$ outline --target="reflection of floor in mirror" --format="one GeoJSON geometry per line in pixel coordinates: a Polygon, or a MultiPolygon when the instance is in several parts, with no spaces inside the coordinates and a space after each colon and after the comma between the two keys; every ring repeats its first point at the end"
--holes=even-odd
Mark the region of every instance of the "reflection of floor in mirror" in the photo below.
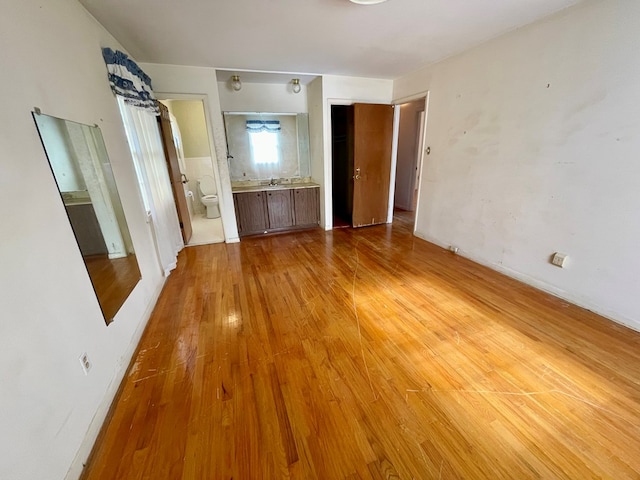
{"type": "Polygon", "coordinates": [[[106,321],[109,323],[140,279],[140,272],[135,255],[113,259],[109,259],[107,255],[84,256],[85,263],[106,321]]]}
{"type": "Polygon", "coordinates": [[[224,236],[221,218],[211,219],[206,218],[206,216],[197,213],[191,220],[192,228],[193,233],[188,245],[190,246],[214,243],[220,243],[224,242],[224,236]]]}

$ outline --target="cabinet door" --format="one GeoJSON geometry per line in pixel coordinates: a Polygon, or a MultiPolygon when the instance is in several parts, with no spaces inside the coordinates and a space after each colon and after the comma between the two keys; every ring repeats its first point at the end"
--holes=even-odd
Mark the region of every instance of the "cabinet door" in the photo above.
{"type": "Polygon", "coordinates": [[[269,228],[274,229],[290,227],[294,225],[293,218],[292,200],[291,195],[292,190],[276,190],[267,192],[267,207],[269,223],[269,228]]]}
{"type": "Polygon", "coordinates": [[[245,193],[235,193],[234,195],[236,214],[239,232],[242,235],[267,231],[268,226],[267,221],[265,198],[265,192],[247,192],[245,193]]]}
{"type": "Polygon", "coordinates": [[[300,188],[294,190],[294,202],[295,224],[297,226],[310,225],[317,225],[319,222],[319,188],[300,188]]]}

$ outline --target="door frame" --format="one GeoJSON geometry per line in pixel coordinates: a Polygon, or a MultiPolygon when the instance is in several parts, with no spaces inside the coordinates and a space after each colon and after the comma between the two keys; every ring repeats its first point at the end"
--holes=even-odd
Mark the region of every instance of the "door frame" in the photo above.
{"type": "MultiPolygon", "coordinates": [[[[429,114],[430,92],[431,91],[427,90],[419,93],[394,100],[392,103],[397,106],[406,103],[423,98],[425,103],[424,110],[424,122],[421,134],[422,143],[422,150],[417,157],[418,157],[419,170],[418,177],[419,178],[416,205],[414,216],[415,219],[413,227],[413,233],[415,234],[419,217],[420,204],[420,200],[422,196],[422,192],[424,176],[424,161],[425,153],[428,147],[427,140],[427,135],[429,114]]],[[[399,131],[394,134],[394,141],[397,154],[397,146],[399,139],[399,131]]],[[[394,185],[395,183],[395,169],[394,171],[394,185]]],[[[391,203],[391,215],[393,205],[391,203]]]]}
{"type": "MultiPolygon", "coordinates": [[[[208,141],[211,157],[211,162],[214,174],[214,179],[218,196],[219,208],[222,213],[224,206],[224,201],[222,193],[222,188],[213,135],[213,124],[209,108],[209,96],[205,94],[165,93],[167,92],[154,92],[155,97],[159,100],[180,100],[191,101],[198,100],[202,101],[208,137],[208,141]]],[[[225,232],[224,215],[220,215],[220,219],[222,223],[223,233],[226,243],[227,239],[225,232]]]]}
{"type": "MultiPolygon", "coordinates": [[[[366,100],[329,98],[327,100],[327,112],[324,124],[328,135],[328,143],[331,144],[333,139],[332,120],[331,116],[332,110],[332,106],[336,105],[349,106],[357,103],[366,104],[377,104],[392,105],[394,108],[394,124],[392,137],[391,169],[389,191],[389,203],[391,207],[391,217],[388,213],[387,223],[391,223],[393,219],[393,196],[395,193],[395,171],[397,159],[397,149],[399,118],[396,102],[386,102],[366,100]]],[[[324,170],[325,180],[325,205],[328,207],[325,211],[325,230],[333,230],[333,157],[332,148],[328,148],[325,152],[324,170]]]]}

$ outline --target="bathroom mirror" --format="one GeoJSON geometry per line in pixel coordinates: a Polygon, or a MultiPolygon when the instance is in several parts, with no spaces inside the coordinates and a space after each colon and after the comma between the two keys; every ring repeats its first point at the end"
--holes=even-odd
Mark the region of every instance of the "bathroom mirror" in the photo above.
{"type": "Polygon", "coordinates": [[[231,181],[266,180],[273,178],[301,178],[310,176],[309,133],[308,114],[224,112],[224,117],[229,159],[231,181]]]}
{"type": "Polygon", "coordinates": [[[100,129],[96,126],[90,126],[34,112],[33,116],[63,203],[105,320],[109,324],[141,277],[133,246],[100,129]]]}

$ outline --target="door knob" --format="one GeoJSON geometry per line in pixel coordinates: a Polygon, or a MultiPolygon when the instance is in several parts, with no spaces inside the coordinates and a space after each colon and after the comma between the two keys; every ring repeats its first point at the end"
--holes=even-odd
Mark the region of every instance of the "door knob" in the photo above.
{"type": "Polygon", "coordinates": [[[361,177],[360,172],[360,168],[356,168],[355,172],[357,173],[352,177],[356,180],[359,180],[361,177]]]}
{"type": "Polygon", "coordinates": [[[187,184],[189,181],[185,174],[181,174],[181,181],[183,184],[187,184]]]}

